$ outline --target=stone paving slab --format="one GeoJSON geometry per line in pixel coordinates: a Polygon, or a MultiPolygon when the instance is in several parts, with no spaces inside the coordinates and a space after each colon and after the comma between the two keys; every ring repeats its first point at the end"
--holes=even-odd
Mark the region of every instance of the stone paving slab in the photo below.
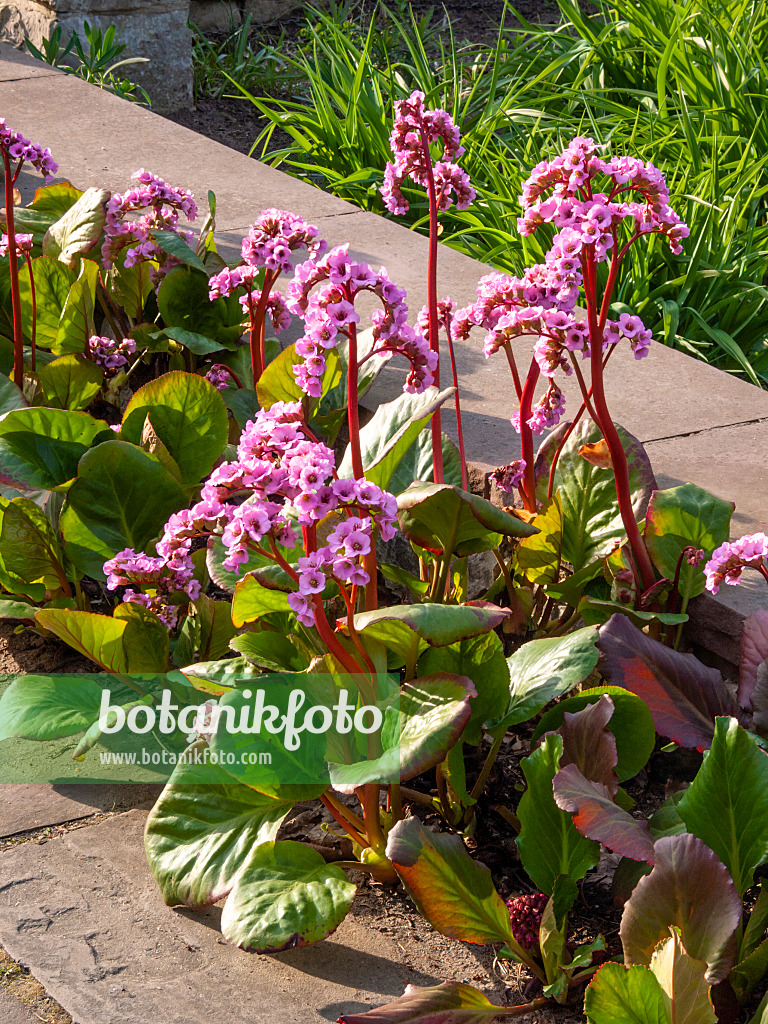
{"type": "Polygon", "coordinates": [[[0,945],[44,986],[46,992],[69,1012],[77,1024],[253,1024],[289,1019],[292,1024],[321,1024],[353,1010],[361,1011],[401,995],[405,984],[429,984],[452,977],[469,981],[483,971],[480,952],[427,931],[417,942],[397,918],[397,942],[387,934],[387,926],[352,913],[328,941],[272,956],[249,955],[225,943],[218,929],[219,907],[198,914],[171,910],[164,906],[145,859],[142,840],[144,813],[133,811],[94,826],[80,829],[46,844],[18,846],[0,855],[0,945]]]}
{"type": "MultiPolygon", "coordinates": [[[[30,54],[16,50],[2,43],[3,53],[13,51],[13,59],[0,59],[0,82],[6,82],[58,76],[63,76],[64,72],[59,71],[35,58],[30,54]]],[[[17,128],[12,123],[10,128],[17,128]]],[[[25,134],[22,129],[18,128],[21,132],[25,134]]]]}
{"type": "Polygon", "coordinates": [[[163,787],[148,785],[79,785],[9,784],[0,786],[0,839],[23,833],[89,817],[101,811],[120,810],[154,802],[163,787]]]}
{"type": "Polygon", "coordinates": [[[13,997],[0,990],[0,1020],[5,1024],[39,1024],[40,1018],[34,1014],[13,997]]]}

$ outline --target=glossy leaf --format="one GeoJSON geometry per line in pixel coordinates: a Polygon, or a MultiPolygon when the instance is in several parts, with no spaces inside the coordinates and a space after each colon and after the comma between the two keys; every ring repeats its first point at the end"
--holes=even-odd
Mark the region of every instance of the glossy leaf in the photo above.
{"type": "Polygon", "coordinates": [[[104,371],[94,362],[78,355],[65,355],[40,368],[39,375],[47,405],[57,408],[79,410],[85,409],[98,394],[104,379],[104,371]]]}
{"type": "Polygon", "coordinates": [[[558,771],[563,742],[558,734],[544,736],[541,746],[521,763],[528,787],[519,804],[517,812],[521,827],[517,844],[523,866],[528,874],[541,891],[551,895],[557,876],[565,874],[578,881],[597,863],[600,853],[599,844],[583,837],[574,826],[570,816],[556,805],[553,793],[553,781],[558,771]]]}
{"type": "Polygon", "coordinates": [[[198,653],[200,661],[210,661],[222,658],[228,653],[230,642],[236,633],[231,618],[231,604],[227,601],[218,601],[208,598],[204,593],[193,604],[195,618],[198,623],[200,632],[198,653]]]}
{"type": "Polygon", "coordinates": [[[408,781],[442,761],[461,735],[470,717],[470,700],[476,693],[473,683],[466,677],[444,673],[421,677],[404,684],[400,690],[396,713],[388,715],[381,733],[383,754],[356,764],[330,764],[331,783],[337,791],[352,794],[361,785],[408,781]]]}
{"type": "Polygon", "coordinates": [[[230,643],[231,649],[237,651],[255,665],[271,671],[301,671],[308,667],[308,662],[302,653],[283,635],[273,631],[264,630],[260,632],[249,632],[238,635],[230,643]]]}
{"type": "Polygon", "coordinates": [[[495,1019],[503,1008],[492,1005],[485,996],[470,985],[454,981],[428,987],[408,985],[403,996],[394,1001],[363,1013],[344,1013],[339,1019],[339,1024],[487,1024],[495,1019]]]}
{"type": "MultiPolygon", "coordinates": [[[[292,368],[304,360],[296,353],[294,344],[281,351],[267,366],[256,384],[256,391],[261,408],[268,409],[277,401],[302,401],[306,396],[304,391],[299,387],[292,368]]],[[[337,354],[332,349],[326,351],[326,368],[322,381],[322,396],[326,395],[340,380],[342,372],[341,363],[337,354]]]]}
{"type": "Polygon", "coordinates": [[[356,889],[340,868],[325,862],[318,852],[299,842],[266,842],[256,847],[238,874],[223,911],[221,921],[222,933],[228,940],[241,948],[263,953],[308,945],[325,937],[335,930],[349,911],[356,889]]]}
{"type": "Polygon", "coordinates": [[[523,538],[517,546],[515,552],[516,563],[527,581],[542,585],[555,583],[559,576],[563,538],[563,515],[562,502],[558,492],[533,520],[533,525],[541,532],[530,537],[523,538]]]}
{"type": "Polygon", "coordinates": [[[286,595],[283,591],[268,588],[259,583],[252,574],[248,574],[237,582],[231,608],[232,620],[236,628],[240,628],[248,623],[257,621],[262,617],[277,611],[282,612],[290,611],[286,595]]]}
{"type": "Polygon", "coordinates": [[[682,944],[679,929],[671,928],[669,937],[658,945],[651,960],[650,969],[662,987],[670,1019],[675,1024],[717,1024],[717,1018],[710,998],[709,987],[705,979],[705,964],[688,956],[682,944]]]}
{"type": "Polygon", "coordinates": [[[209,276],[205,266],[196,254],[178,233],[174,231],[152,230],[151,236],[162,251],[173,256],[181,262],[200,271],[209,276]]]}
{"type": "Polygon", "coordinates": [[[566,693],[587,678],[597,664],[598,656],[596,645],[598,634],[594,628],[586,627],[560,638],[548,638],[526,642],[507,660],[510,676],[510,693],[507,708],[503,715],[488,724],[492,732],[505,731],[512,726],[528,720],[538,714],[549,701],[566,693]]]}
{"type": "MultiPolygon", "coordinates": [[[[390,480],[400,461],[435,412],[456,390],[450,387],[442,391],[432,385],[420,394],[403,393],[390,402],[380,404],[370,421],[360,431],[360,442],[362,462],[366,479],[385,489],[389,488],[390,480]]],[[[348,446],[338,471],[341,478],[353,477],[351,450],[348,446]]]]}
{"type": "Polygon", "coordinates": [[[479,496],[447,484],[427,484],[415,483],[398,497],[398,520],[401,531],[409,540],[430,551],[438,554],[448,550],[460,557],[499,546],[501,536],[527,537],[535,534],[536,528],[510,515],[479,496]]]}
{"type": "Polygon", "coordinates": [[[681,746],[705,750],[711,745],[716,716],[738,714],[738,708],[717,670],[705,666],[691,654],[681,654],[648,637],[622,616],[615,615],[601,628],[598,646],[602,655],[601,668],[609,682],[635,693],[647,703],[653,716],[656,731],[681,746]]]}
{"type": "Polygon", "coordinates": [[[608,621],[612,615],[622,615],[635,625],[641,628],[650,623],[656,621],[666,625],[680,624],[688,621],[687,613],[653,612],[636,609],[630,604],[624,604],[618,601],[600,600],[584,595],[578,605],[579,614],[583,621],[591,625],[600,625],[608,621]]]}
{"type": "MultiPolygon", "coordinates": [[[[433,481],[433,465],[431,431],[423,430],[402,457],[390,479],[387,488],[392,494],[399,495],[416,481],[433,481]]],[[[462,484],[461,462],[460,455],[457,447],[447,435],[443,433],[442,440],[444,482],[458,487],[462,484]]]]}
{"type": "Polygon", "coordinates": [[[74,267],[78,258],[93,249],[101,236],[106,220],[106,205],[110,197],[109,190],[92,187],[87,189],[67,211],[48,228],[43,239],[42,246],[43,255],[60,261],[68,267],[74,267]]]}
{"type": "Polygon", "coordinates": [[[99,278],[99,265],[92,260],[81,259],[78,275],[70,289],[60,316],[56,338],[51,348],[56,355],[77,354],[87,351],[88,340],[95,332],[94,313],[96,289],[99,278]]]}
{"type": "Polygon", "coordinates": [[[683,945],[690,956],[707,964],[706,980],[711,985],[726,978],[735,961],[736,951],[735,933],[741,919],[741,900],[726,867],[709,848],[694,836],[685,834],[660,838],[655,845],[655,864],[650,874],[640,879],[624,908],[620,930],[626,963],[649,965],[657,944],[665,938],[671,925],[679,928],[683,945]]]}
{"type": "Polygon", "coordinates": [[[584,837],[595,840],[615,853],[634,860],[654,863],[654,845],[648,823],[634,818],[614,802],[614,795],[605,784],[587,779],[574,763],[559,770],[553,781],[554,798],[558,808],[572,815],[573,824],[584,837]]]}
{"type": "Polygon", "coordinates": [[[645,541],[654,564],[662,576],[674,581],[679,562],[679,592],[690,597],[700,594],[705,589],[704,562],[697,566],[690,565],[682,555],[683,550],[689,546],[703,550],[708,558],[713,550],[729,538],[731,516],[735,507],[733,503],[719,498],[690,483],[652,493],[646,514],[645,541]]]}
{"type": "Polygon", "coordinates": [[[264,795],[238,782],[221,767],[213,764],[195,765],[192,758],[208,749],[202,741],[188,748],[189,762],[180,761],[147,819],[145,838],[147,857],[164,899],[169,906],[182,904],[198,910],[220,901],[231,891],[236,875],[254,848],[263,842],[274,840],[279,826],[291,808],[293,802],[264,795]]]}
{"type": "Polygon", "coordinates": [[[419,658],[418,676],[441,672],[451,673],[471,679],[478,693],[471,703],[471,715],[463,734],[464,742],[473,745],[479,744],[482,738],[482,726],[506,701],[509,688],[509,671],[504,657],[503,646],[495,632],[489,632],[481,636],[460,641],[449,646],[431,647],[419,658]]]}
{"type": "Polygon", "coordinates": [[[176,479],[157,459],[134,445],[115,440],[104,442],[86,453],[80,461],[77,478],[69,491],[60,519],[60,528],[67,555],[80,570],[95,579],[104,580],[103,563],[127,547],[141,552],[162,530],[170,515],[187,505],[185,493],[176,479]]]}
{"type": "Polygon", "coordinates": [[[0,498],[0,581],[11,593],[28,594],[29,585],[39,584],[47,591],[55,591],[66,586],[66,577],[63,565],[63,556],[58,536],[42,509],[31,500],[21,497],[8,502],[0,498]]]}
{"type": "Polygon", "coordinates": [[[168,667],[168,632],[153,613],[137,604],[118,606],[113,616],[109,616],[67,609],[43,609],[37,612],[36,618],[39,625],[56,635],[71,647],[109,672],[144,673],[163,671],[168,667]]]}
{"type": "Polygon", "coordinates": [[[688,829],[708,846],[728,868],[740,895],[753,884],[754,870],[768,859],[768,757],[734,718],[720,718],[716,720],[712,745],[697,775],[679,802],[678,811],[688,829]]]}
{"type": "Polygon", "coordinates": [[[419,911],[435,929],[447,936],[472,943],[508,942],[511,934],[508,910],[494,887],[489,869],[481,863],[472,859],[460,837],[443,833],[433,833],[425,829],[416,817],[399,821],[389,834],[386,853],[415,903],[419,911]]]}
{"type": "MultiPolygon", "coordinates": [[[[582,420],[575,428],[563,448],[555,472],[555,489],[559,490],[562,501],[564,524],[562,557],[578,571],[610,553],[624,537],[625,533],[618,506],[614,478],[611,472],[592,465],[579,454],[579,448],[585,444],[597,442],[602,436],[598,428],[590,420],[582,420]]],[[[641,443],[617,424],[617,429],[625,451],[629,468],[632,507],[638,521],[643,519],[650,496],[656,485],[650,463],[641,443]]],[[[540,448],[536,463],[536,472],[540,500],[545,500],[551,462],[567,424],[563,425],[548,435],[540,448]]]]}
{"type": "Polygon", "coordinates": [[[758,609],[745,620],[741,639],[740,668],[740,676],[737,697],[741,706],[747,709],[751,708],[751,697],[755,687],[759,667],[768,657],[768,609],[758,609]]]}
{"type": "Polygon", "coordinates": [[[50,226],[61,218],[71,206],[84,194],[69,182],[65,181],[38,188],[31,203],[27,206],[18,208],[15,212],[16,230],[34,233],[34,245],[41,245],[45,233],[50,226]]]}
{"type": "Polygon", "coordinates": [[[195,484],[208,474],[223,451],[228,439],[228,416],[226,408],[216,388],[202,377],[180,371],[174,371],[148,383],[134,394],[124,413],[121,430],[121,439],[136,444],[140,443],[147,414],[151,419],[152,426],[178,465],[185,485],[195,484]]]}
{"type": "Polygon", "coordinates": [[[615,770],[617,762],[617,747],[615,737],[607,728],[615,710],[610,696],[603,694],[598,701],[576,712],[566,711],[558,731],[563,739],[563,751],[560,761],[561,768],[574,765],[586,779],[607,787],[613,799],[618,791],[618,780],[615,770]]]}
{"type": "Polygon", "coordinates": [[[635,694],[617,687],[603,686],[598,688],[585,690],[574,696],[567,698],[542,715],[532,737],[533,745],[544,733],[559,730],[566,712],[574,713],[599,700],[603,694],[609,695],[614,705],[614,711],[606,727],[616,737],[617,757],[616,772],[620,783],[632,778],[645,767],[654,748],[656,735],[652,716],[645,702],[635,694]]]}
{"type": "Polygon", "coordinates": [[[197,268],[177,267],[164,276],[157,292],[158,307],[166,328],[180,328],[227,344],[236,344],[242,335],[242,311],[236,294],[226,298],[209,299],[208,275],[197,268]]]}
{"type": "Polygon", "coordinates": [[[641,966],[626,968],[619,964],[611,962],[602,966],[595,975],[585,994],[584,1008],[588,1024],[672,1024],[661,985],[650,970],[641,966]]]}
{"type": "Polygon", "coordinates": [[[25,490],[55,488],[76,477],[79,461],[99,435],[109,429],[107,423],[80,412],[39,408],[27,408],[7,413],[0,421],[0,482],[25,490]]]}
{"type": "MultiPolygon", "coordinates": [[[[42,348],[51,348],[57,341],[60,319],[71,288],[76,279],[76,274],[60,261],[46,257],[39,257],[31,261],[36,300],[36,345],[42,348]]],[[[32,294],[30,282],[29,269],[25,262],[19,269],[19,288],[21,300],[23,329],[27,344],[31,341],[32,309],[32,294]]]]}
{"type": "Polygon", "coordinates": [[[8,412],[15,410],[24,409],[28,407],[28,403],[22,393],[18,386],[5,375],[0,375],[0,418],[8,412]]]}
{"type": "Polygon", "coordinates": [[[122,307],[133,320],[140,322],[147,298],[153,289],[151,276],[152,264],[146,261],[141,261],[131,267],[125,268],[126,246],[116,258],[114,267],[110,271],[108,275],[108,288],[110,295],[118,305],[122,307]]]}

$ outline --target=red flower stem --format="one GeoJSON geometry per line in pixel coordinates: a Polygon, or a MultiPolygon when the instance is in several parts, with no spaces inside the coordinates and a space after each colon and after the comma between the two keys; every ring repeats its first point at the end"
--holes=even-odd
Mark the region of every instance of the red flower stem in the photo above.
{"type": "Polygon", "coordinates": [[[451,329],[452,319],[449,312],[446,319],[446,330],[449,349],[453,383],[455,389],[454,400],[456,414],[458,445],[460,457],[462,482],[462,490],[468,490],[468,480],[462,420],[458,377],[451,329]]]}
{"type": "Polygon", "coordinates": [[[503,346],[513,379],[518,402],[522,399],[522,387],[518,370],[510,342],[505,342],[503,346]]]}
{"type": "Polygon", "coordinates": [[[372,676],[376,676],[376,669],[374,664],[368,653],[365,649],[356,630],[354,622],[354,607],[351,599],[345,587],[339,583],[339,590],[344,600],[347,612],[347,627],[351,638],[372,676]]]}
{"type": "Polygon", "coordinates": [[[18,265],[14,217],[14,183],[18,174],[18,168],[15,175],[11,175],[10,160],[7,150],[2,146],[4,170],[6,217],[6,232],[8,240],[8,249],[14,334],[14,366],[13,373],[14,381],[19,388],[23,388],[24,359],[23,348],[24,344],[22,322],[18,265]]]}
{"type": "Polygon", "coordinates": [[[358,831],[357,827],[353,826],[329,798],[327,794],[321,794],[320,800],[333,817],[337,822],[357,845],[367,848],[369,844],[367,838],[358,831]]]}
{"type": "Polygon", "coordinates": [[[31,344],[31,357],[30,364],[32,372],[36,370],[36,322],[37,314],[36,293],[30,255],[26,252],[25,257],[30,279],[30,287],[32,311],[31,344]]]}
{"type": "MultiPolygon", "coordinates": [[[[380,788],[377,784],[367,784],[363,788],[362,804],[366,830],[371,847],[378,853],[383,855],[386,847],[386,841],[382,828],[380,817],[380,806],[379,802],[380,788]]],[[[358,799],[361,793],[358,789],[358,799]]]]}
{"type": "Polygon", "coordinates": [[[571,362],[581,390],[583,400],[582,405],[589,413],[594,422],[598,422],[590,400],[592,393],[592,388],[588,389],[582,373],[574,354],[571,352],[571,362]]]}
{"type": "Polygon", "coordinates": [[[534,450],[533,433],[527,421],[531,418],[533,399],[536,385],[540,375],[540,370],[536,361],[532,359],[527,377],[521,394],[519,411],[520,415],[521,453],[526,465],[523,480],[524,485],[519,488],[525,509],[530,512],[536,512],[536,501],[534,467],[534,450]]]}
{"type": "MultiPolygon", "coordinates": [[[[428,272],[428,316],[430,349],[439,355],[439,328],[437,294],[438,222],[437,200],[431,154],[425,131],[422,125],[420,132],[425,162],[429,203],[429,218],[430,222],[428,272]]],[[[431,419],[433,466],[433,475],[435,483],[444,483],[441,419],[441,410],[437,409],[431,419]]],[[[439,362],[433,374],[433,381],[436,387],[440,386],[439,362]]]]}
{"type": "Polygon", "coordinates": [[[252,299],[252,292],[247,292],[247,306],[251,323],[250,334],[250,349],[254,389],[265,367],[265,322],[267,305],[270,293],[278,274],[272,274],[268,269],[265,273],[265,279],[256,308],[254,309],[252,299]]]}
{"type": "Polygon", "coordinates": [[[655,584],[655,575],[649,555],[641,536],[632,507],[627,460],[621,441],[608,409],[603,383],[603,330],[598,321],[594,255],[589,245],[582,256],[591,348],[591,366],[593,401],[597,424],[602,432],[610,453],[614,471],[618,503],[622,520],[639,575],[638,588],[644,592],[655,584]]]}
{"type": "MultiPolygon", "coordinates": [[[[364,478],[364,470],[361,453],[358,396],[358,387],[359,373],[357,339],[357,325],[351,322],[348,326],[348,417],[353,474],[354,478],[360,480],[364,478]]],[[[373,545],[371,549],[363,558],[363,565],[370,578],[365,587],[365,611],[375,610],[378,606],[377,579],[377,568],[375,548],[373,545]]],[[[352,301],[352,294],[348,290],[345,296],[348,301],[352,301]]]]}

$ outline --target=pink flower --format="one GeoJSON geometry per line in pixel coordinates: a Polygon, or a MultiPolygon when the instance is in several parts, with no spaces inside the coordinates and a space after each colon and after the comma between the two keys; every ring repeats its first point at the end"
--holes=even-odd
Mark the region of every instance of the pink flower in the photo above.
{"type": "Polygon", "coordinates": [[[768,558],[768,538],[763,532],[752,535],[745,535],[733,542],[725,542],[714,551],[711,558],[705,565],[706,588],[716,595],[723,582],[729,585],[738,585],[741,581],[742,570],[747,567],[766,569],[764,558],[768,558]]]}

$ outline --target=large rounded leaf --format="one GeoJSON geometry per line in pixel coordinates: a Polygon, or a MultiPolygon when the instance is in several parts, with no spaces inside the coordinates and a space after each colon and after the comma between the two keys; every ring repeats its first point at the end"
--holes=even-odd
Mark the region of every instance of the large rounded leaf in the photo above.
{"type": "Polygon", "coordinates": [[[224,936],[239,947],[263,953],[308,945],[326,937],[336,929],[349,911],[356,889],[339,867],[329,864],[312,848],[297,842],[266,842],[256,847],[238,875],[223,910],[221,925],[224,936]]]}
{"type": "MultiPolygon", "coordinates": [[[[625,533],[618,505],[614,477],[611,471],[594,466],[578,453],[581,446],[599,441],[602,435],[598,427],[589,420],[583,420],[576,426],[562,450],[555,472],[555,489],[559,489],[562,502],[564,523],[562,556],[578,571],[610,553],[624,537],[625,533]]],[[[640,442],[617,424],[617,429],[626,454],[629,468],[632,508],[638,521],[642,520],[656,483],[649,460],[640,442]]],[[[536,464],[539,499],[545,501],[551,461],[568,424],[564,424],[549,435],[539,449],[536,464]]]]}
{"type": "Polygon", "coordinates": [[[68,482],[76,476],[79,461],[101,434],[111,438],[108,425],[105,421],[95,419],[83,412],[42,408],[25,408],[9,412],[0,419],[0,482],[21,489],[53,489],[68,482]]]}
{"type": "Polygon", "coordinates": [[[0,581],[6,589],[13,593],[31,596],[30,585],[40,584],[48,592],[68,587],[58,535],[42,509],[28,498],[19,497],[7,502],[0,497],[0,581]]]}
{"type": "Polygon", "coordinates": [[[440,554],[446,550],[460,557],[497,547],[502,536],[527,537],[538,533],[535,527],[516,518],[479,496],[447,484],[428,484],[417,482],[398,496],[398,521],[402,533],[412,542],[432,552],[440,554]]]}
{"type": "Polygon", "coordinates": [[[150,610],[135,604],[118,605],[112,617],[94,613],[69,609],[51,608],[38,610],[36,617],[38,624],[53,633],[70,646],[108,671],[118,673],[150,673],[167,670],[168,666],[168,633],[166,628],[150,610]]]}
{"type": "Polygon", "coordinates": [[[122,685],[112,676],[77,674],[42,675],[26,674],[15,678],[0,699],[0,740],[16,737],[44,741],[78,734],[89,728],[99,717],[104,686],[110,689],[110,704],[119,705],[136,700],[136,692],[122,685]]]}
{"type": "Polygon", "coordinates": [[[174,371],[150,382],[134,394],[125,411],[121,429],[121,438],[138,445],[141,441],[146,419],[149,418],[153,428],[178,465],[185,485],[195,484],[208,474],[226,446],[228,433],[228,413],[219,392],[203,377],[178,371],[174,371]]]}
{"type": "Polygon", "coordinates": [[[625,968],[621,964],[610,962],[599,969],[585,993],[584,1009],[589,1024],[672,1024],[666,1008],[664,993],[654,974],[647,967],[640,966],[625,968]]]}
{"type": "MultiPolygon", "coordinates": [[[[157,294],[158,306],[166,327],[179,328],[221,341],[224,346],[234,345],[242,335],[242,312],[237,296],[210,300],[207,275],[201,270],[178,266],[164,277],[157,294]]],[[[172,237],[170,233],[163,232],[160,241],[167,251],[172,237]]],[[[176,255],[184,259],[188,259],[189,248],[185,244],[176,255]]]]}
{"type": "Polygon", "coordinates": [[[736,959],[735,933],[742,916],[741,900],[727,869],[712,851],[693,835],[684,834],[660,838],[654,846],[655,864],[650,874],[640,879],[624,909],[620,930],[626,964],[649,965],[657,944],[668,935],[670,926],[679,927],[683,945],[688,955],[707,964],[706,980],[712,985],[726,978],[736,959]]]}
{"type": "Polygon", "coordinates": [[[81,410],[86,408],[97,395],[104,380],[104,371],[94,362],[82,356],[71,354],[63,356],[40,368],[39,375],[46,400],[52,406],[67,409],[81,410]]]}
{"type": "MultiPolygon", "coordinates": [[[[46,257],[40,257],[32,260],[36,305],[36,344],[42,348],[51,348],[57,340],[60,319],[71,287],[76,279],[76,274],[60,261],[46,257]]],[[[19,271],[19,287],[22,309],[23,332],[28,344],[31,340],[32,308],[33,308],[29,269],[25,262],[19,271]]]]}
{"type": "Polygon", "coordinates": [[[230,892],[236,875],[255,846],[274,839],[280,824],[292,806],[292,801],[264,795],[238,782],[221,767],[212,763],[194,764],[195,758],[206,752],[207,746],[201,741],[188,748],[148,817],[145,834],[145,845],[148,859],[165,901],[170,906],[181,904],[197,909],[216,903],[230,892]]]}
{"type": "Polygon", "coordinates": [[[184,490],[175,478],[154,456],[131,444],[115,440],[105,442],[86,453],[79,464],[78,477],[70,489],[60,519],[60,527],[67,555],[81,571],[96,579],[104,580],[103,563],[125,548],[141,551],[159,534],[170,516],[187,503],[184,490]]]}
{"type": "Polygon", "coordinates": [[[44,255],[58,260],[70,267],[75,264],[77,256],[89,252],[100,238],[106,219],[106,205],[111,195],[107,190],[91,187],[86,190],[73,205],[47,231],[43,239],[42,246],[44,255]]]}
{"type": "Polygon", "coordinates": [[[456,982],[445,982],[439,985],[425,987],[408,985],[403,996],[394,1001],[362,1013],[343,1013],[337,1024],[453,1024],[488,1024],[500,1014],[501,1008],[492,1004],[482,993],[468,984],[456,982]]]}
{"type": "Polygon", "coordinates": [[[509,727],[528,720],[538,714],[549,701],[567,692],[588,677],[597,664],[598,654],[596,647],[598,632],[592,627],[586,627],[560,638],[548,638],[530,641],[522,645],[507,661],[510,677],[509,697],[506,711],[488,724],[492,732],[505,732],[509,727]]]}

